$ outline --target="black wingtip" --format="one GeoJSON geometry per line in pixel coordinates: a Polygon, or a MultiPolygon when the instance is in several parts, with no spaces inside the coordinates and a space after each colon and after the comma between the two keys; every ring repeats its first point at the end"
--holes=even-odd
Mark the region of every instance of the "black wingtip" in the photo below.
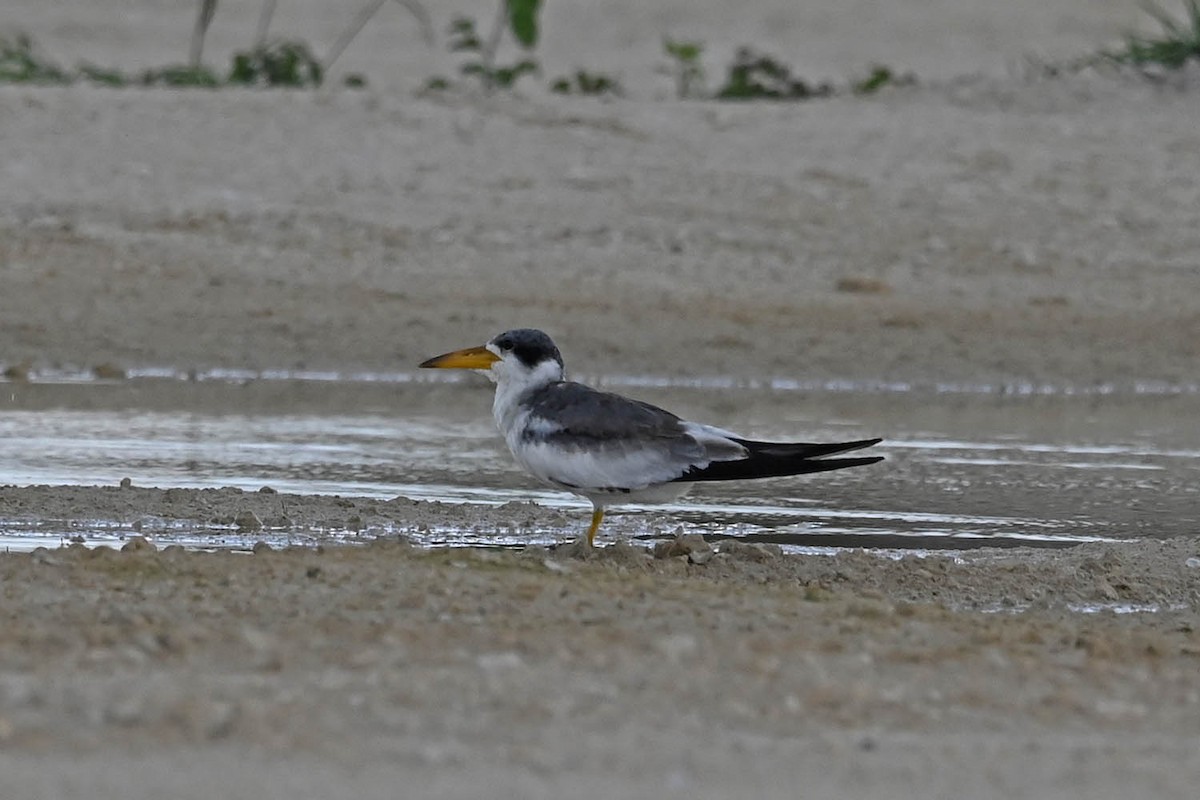
{"type": "Polygon", "coordinates": [[[770,442],[742,439],[734,439],[740,444],[746,447],[750,454],[751,458],[760,457],[797,460],[802,459],[812,459],[864,449],[881,443],[882,437],[844,442],[822,443],[796,442],[770,442]]]}
{"type": "Polygon", "coordinates": [[[755,479],[801,475],[871,465],[885,460],[883,456],[870,456],[847,458],[815,458],[773,453],[768,451],[756,451],[747,458],[735,461],[715,461],[700,469],[693,468],[675,480],[692,482],[755,479]]]}
{"type": "Polygon", "coordinates": [[[884,456],[872,456],[870,457],[863,457],[840,459],[820,459],[809,462],[810,468],[804,471],[805,473],[826,471],[868,465],[878,463],[884,460],[884,456]]]}

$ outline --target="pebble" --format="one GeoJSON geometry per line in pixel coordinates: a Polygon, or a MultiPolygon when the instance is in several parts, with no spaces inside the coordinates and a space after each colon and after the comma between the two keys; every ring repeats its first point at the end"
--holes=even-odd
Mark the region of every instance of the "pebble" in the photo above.
{"type": "Polygon", "coordinates": [[[519,654],[511,651],[506,652],[486,653],[476,657],[477,665],[482,671],[491,672],[520,669],[525,663],[519,654]]]}
{"type": "Polygon", "coordinates": [[[129,538],[120,550],[125,553],[138,552],[152,553],[157,552],[157,547],[142,536],[138,535],[129,538]]]}
{"type": "Polygon", "coordinates": [[[226,737],[232,732],[239,714],[238,703],[222,700],[197,699],[181,703],[173,709],[171,716],[183,726],[194,740],[212,740],[226,737]]]}
{"type": "Polygon", "coordinates": [[[1119,599],[1119,594],[1106,578],[1102,577],[1098,577],[1095,582],[1094,587],[1097,593],[1106,600],[1114,601],[1119,599]]]}
{"type": "Polygon", "coordinates": [[[182,546],[175,543],[164,548],[161,552],[162,556],[170,560],[174,560],[187,557],[188,551],[182,546]]]}
{"type": "Polygon", "coordinates": [[[258,628],[246,624],[241,631],[241,637],[248,647],[253,665],[258,669],[266,671],[277,671],[283,668],[283,656],[277,639],[274,635],[258,628]]]}
{"type": "Polygon", "coordinates": [[[100,380],[124,380],[127,374],[124,368],[112,363],[107,362],[96,365],[92,370],[94,377],[100,380]]]}
{"type": "Polygon", "coordinates": [[[558,573],[568,573],[571,571],[569,567],[564,564],[549,558],[544,558],[542,562],[544,566],[548,571],[558,573]]]}
{"type": "Polygon", "coordinates": [[[33,562],[38,564],[57,565],[61,563],[60,559],[54,557],[47,548],[38,546],[30,552],[30,557],[33,562]]]}
{"type": "Polygon", "coordinates": [[[735,539],[721,541],[719,548],[719,552],[733,557],[740,560],[760,562],[782,557],[783,553],[782,549],[779,545],[773,544],[749,542],[740,541],[735,539]]]}
{"type": "Polygon", "coordinates": [[[114,549],[106,545],[99,545],[88,550],[86,555],[89,560],[104,560],[114,557],[116,553],[114,549]]]}
{"type": "Polygon", "coordinates": [[[653,553],[655,559],[666,559],[683,556],[691,563],[703,563],[712,557],[713,549],[699,534],[677,534],[673,539],[658,543],[654,548],[653,553]]]}
{"type": "Polygon", "coordinates": [[[252,511],[244,509],[238,512],[234,519],[234,523],[240,531],[254,531],[261,530],[263,526],[261,519],[252,511]]]}
{"type": "Polygon", "coordinates": [[[676,633],[662,637],[654,643],[655,649],[667,659],[674,663],[680,663],[694,656],[699,648],[699,643],[694,635],[686,633],[676,633]]]}

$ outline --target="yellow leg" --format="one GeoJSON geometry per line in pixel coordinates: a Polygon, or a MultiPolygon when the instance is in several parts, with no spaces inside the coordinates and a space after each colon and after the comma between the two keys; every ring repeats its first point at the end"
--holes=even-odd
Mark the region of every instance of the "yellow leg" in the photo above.
{"type": "Polygon", "coordinates": [[[604,508],[596,507],[593,512],[591,523],[587,533],[587,538],[588,546],[592,548],[595,535],[604,517],[604,508]]]}

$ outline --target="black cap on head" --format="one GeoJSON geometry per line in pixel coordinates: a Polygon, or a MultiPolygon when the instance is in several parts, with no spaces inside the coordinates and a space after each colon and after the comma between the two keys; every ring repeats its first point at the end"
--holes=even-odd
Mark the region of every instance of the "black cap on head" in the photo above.
{"type": "Polygon", "coordinates": [[[525,367],[532,368],[545,360],[553,360],[563,367],[563,360],[557,347],[549,336],[541,330],[527,328],[510,330],[500,334],[493,338],[490,343],[494,345],[503,353],[511,352],[525,367]]]}

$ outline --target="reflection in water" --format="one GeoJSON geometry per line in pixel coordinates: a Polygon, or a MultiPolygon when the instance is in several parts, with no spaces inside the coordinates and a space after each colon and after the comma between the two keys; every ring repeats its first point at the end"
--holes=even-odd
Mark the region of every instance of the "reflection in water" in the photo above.
{"type": "MultiPolygon", "coordinates": [[[[973,417],[969,424],[955,423],[956,408],[937,413],[937,400],[916,405],[911,429],[893,417],[881,423],[872,407],[832,424],[786,417],[796,398],[780,404],[767,391],[732,409],[721,408],[729,426],[751,430],[756,436],[818,440],[887,433],[881,452],[889,459],[877,467],[804,478],[705,485],[674,505],[614,508],[638,537],[651,540],[672,533],[678,524],[715,538],[730,537],[809,548],[856,546],[923,549],[1018,545],[1064,546],[1080,542],[1194,532],[1200,450],[1195,436],[1185,442],[1170,429],[1141,423],[1117,431],[1110,425],[1086,426],[1075,413],[1064,426],[1047,425],[1042,417],[1021,420],[1022,406],[1004,408],[1003,430],[990,432],[973,417]]],[[[435,400],[399,412],[282,414],[272,413],[220,414],[170,410],[0,410],[0,484],[112,485],[127,477],[140,486],[273,488],[281,492],[433,500],[497,505],[517,499],[587,513],[585,500],[537,486],[512,463],[483,406],[468,419],[447,420],[435,400]]],[[[506,531],[423,530],[413,535],[429,545],[555,543],[578,532],[549,527],[506,531]]],[[[9,548],[56,544],[61,533],[0,521],[0,538],[9,548]]],[[[675,388],[668,402],[703,407],[715,390],[675,388]]],[[[230,530],[219,544],[246,545],[230,530]]],[[[279,541],[303,541],[305,535],[284,531],[279,541]]],[[[889,399],[886,409],[898,418],[895,401],[889,399]]],[[[98,522],[90,533],[109,536],[98,522]]],[[[211,530],[197,539],[213,545],[211,530]]]]}

